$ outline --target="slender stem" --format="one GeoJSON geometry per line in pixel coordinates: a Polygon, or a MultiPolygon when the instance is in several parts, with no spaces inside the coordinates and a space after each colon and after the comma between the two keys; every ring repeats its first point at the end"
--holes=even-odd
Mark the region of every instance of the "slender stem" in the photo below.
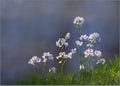
{"type": "MultiPolygon", "coordinates": [[[[80,62],[81,58],[81,51],[79,46],[76,48],[78,49],[79,61],[81,64],[81,60],[80,62]]],[[[81,30],[80,32],[80,27],[78,27],[78,35],[80,38],[81,30]]]]}
{"type": "Polygon", "coordinates": [[[62,73],[63,74],[64,70],[63,72],[64,68],[65,60],[64,60],[61,67],[62,73]]]}
{"type": "Polygon", "coordinates": [[[79,57],[79,63],[80,61],[81,54],[80,51],[80,47],[78,45],[77,48],[78,52],[77,53],[79,57]]]}
{"type": "Polygon", "coordinates": [[[91,73],[93,70],[93,61],[91,57],[90,58],[90,65],[91,73]]]}
{"type": "Polygon", "coordinates": [[[78,30],[78,35],[80,38],[81,31],[79,27],[78,30]]]}

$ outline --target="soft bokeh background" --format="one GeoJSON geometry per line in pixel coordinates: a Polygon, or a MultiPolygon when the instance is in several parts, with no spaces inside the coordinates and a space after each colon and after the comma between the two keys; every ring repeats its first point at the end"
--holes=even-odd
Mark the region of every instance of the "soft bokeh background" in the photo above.
{"type": "MultiPolygon", "coordinates": [[[[41,57],[43,52],[48,51],[49,51],[56,56],[57,55],[59,50],[58,49],[55,45],[55,43],[58,39],[60,37],[64,37],[64,35],[68,32],[70,32],[72,36],[70,43],[71,44],[69,48],[67,49],[69,52],[69,49],[74,47],[74,41],[77,40],[77,31],[74,26],[73,23],[73,19],[77,16],[81,16],[85,18],[85,22],[83,25],[82,30],[82,34],[89,34],[94,32],[98,32],[100,34],[101,38],[101,43],[97,46],[102,52],[104,57],[111,58],[115,55],[119,53],[119,42],[118,44],[119,36],[119,27],[118,20],[119,22],[118,13],[119,5],[118,0],[65,0],[0,0],[1,16],[1,83],[4,84],[15,84],[16,80],[19,80],[30,75],[30,73],[37,70],[39,72],[43,70],[42,66],[44,66],[42,64],[38,66],[39,70],[36,68],[32,66],[27,63],[30,58],[35,55],[41,57]]],[[[72,70],[75,66],[76,59],[72,58],[74,59],[66,64],[66,69],[68,70],[72,70]]]]}

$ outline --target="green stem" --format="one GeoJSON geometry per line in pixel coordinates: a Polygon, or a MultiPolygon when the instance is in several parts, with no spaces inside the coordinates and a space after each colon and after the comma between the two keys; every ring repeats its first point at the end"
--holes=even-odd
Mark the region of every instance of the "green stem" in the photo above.
{"type": "Polygon", "coordinates": [[[79,57],[79,63],[80,61],[81,54],[80,51],[80,47],[78,45],[77,48],[78,52],[77,53],[79,57]]]}
{"type": "Polygon", "coordinates": [[[93,61],[91,57],[90,56],[91,66],[90,64],[91,68],[90,66],[91,72],[93,72],[93,61]]]}
{"type": "Polygon", "coordinates": [[[64,72],[64,68],[65,60],[64,60],[61,67],[62,75],[64,72]]]}
{"type": "MultiPolygon", "coordinates": [[[[81,53],[80,48],[81,47],[77,46],[78,51],[79,61],[81,63],[80,59],[81,57],[81,53]]],[[[81,30],[80,32],[80,27],[78,27],[78,35],[80,38],[81,30]]]]}

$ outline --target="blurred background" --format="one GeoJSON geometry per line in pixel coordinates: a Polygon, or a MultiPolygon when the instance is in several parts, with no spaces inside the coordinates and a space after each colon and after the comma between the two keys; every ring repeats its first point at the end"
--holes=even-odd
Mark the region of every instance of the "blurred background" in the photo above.
{"type": "MultiPolygon", "coordinates": [[[[78,39],[77,31],[74,25],[73,26],[73,21],[76,16],[81,16],[85,18],[85,22],[82,27],[81,30],[82,30],[82,34],[89,34],[94,32],[98,32],[100,35],[102,40],[101,41],[98,45],[97,47],[102,51],[103,57],[105,57],[109,59],[114,58],[115,55],[118,55],[119,51],[119,14],[118,16],[119,8],[119,0],[0,0],[1,28],[1,84],[15,84],[16,82],[17,81],[30,76],[30,73],[35,72],[42,73],[40,72],[44,69],[42,64],[38,65],[35,67],[31,66],[33,65],[28,65],[28,62],[31,57],[36,55],[37,56],[41,57],[43,52],[48,52],[49,51],[56,56],[59,52],[58,48],[56,47],[55,43],[59,38],[60,37],[64,37],[67,32],[70,32],[72,36],[69,42],[70,42],[70,46],[66,50],[66,51],[70,51],[70,49],[75,47],[74,41],[78,39]]],[[[66,64],[66,71],[73,71],[71,70],[75,67],[75,63],[77,60],[75,56],[74,55],[73,59],[66,64]]],[[[54,61],[50,63],[54,64],[54,61]]]]}

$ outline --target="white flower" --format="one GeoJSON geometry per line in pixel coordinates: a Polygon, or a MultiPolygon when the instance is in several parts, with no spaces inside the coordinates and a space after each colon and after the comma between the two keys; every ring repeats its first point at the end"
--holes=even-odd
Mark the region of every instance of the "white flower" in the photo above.
{"type": "Polygon", "coordinates": [[[97,60],[96,64],[99,64],[100,62],[100,60],[97,60]]]}
{"type": "Polygon", "coordinates": [[[79,46],[82,46],[83,42],[81,42],[77,40],[75,43],[79,46]]]}
{"type": "Polygon", "coordinates": [[[43,58],[43,62],[46,62],[48,58],[50,60],[51,60],[55,59],[54,58],[52,54],[49,53],[51,52],[44,52],[42,58],[43,58]]]}
{"type": "Polygon", "coordinates": [[[88,36],[86,35],[81,35],[79,39],[82,40],[87,40],[88,38],[88,36]]]}
{"type": "Polygon", "coordinates": [[[35,63],[40,63],[41,61],[41,59],[36,56],[34,56],[29,60],[28,64],[29,64],[35,65],[35,63]]]}
{"type": "Polygon", "coordinates": [[[76,53],[77,48],[76,50],[76,48],[72,49],[71,50],[72,54],[76,53]]]}
{"type": "Polygon", "coordinates": [[[82,25],[84,22],[84,18],[83,17],[79,17],[79,16],[75,18],[73,22],[76,26],[82,26],[82,25]]]}
{"type": "Polygon", "coordinates": [[[47,62],[47,59],[45,57],[42,62],[47,62]]]}
{"type": "Polygon", "coordinates": [[[57,40],[56,42],[56,46],[61,47],[63,47],[65,44],[66,48],[68,46],[68,42],[65,41],[67,40],[63,38],[59,38],[58,42],[57,40]]]}
{"type": "Polygon", "coordinates": [[[87,44],[86,47],[92,48],[93,46],[91,43],[89,44],[87,44]]]}
{"type": "Polygon", "coordinates": [[[43,56],[47,57],[48,59],[53,60],[54,59],[53,55],[49,52],[44,52],[43,56]]]}
{"type": "Polygon", "coordinates": [[[41,62],[41,58],[36,58],[36,63],[40,63],[41,62]]]}
{"type": "Polygon", "coordinates": [[[49,69],[49,72],[56,73],[56,69],[57,68],[53,67],[49,69]]]}
{"type": "Polygon", "coordinates": [[[86,58],[90,56],[94,56],[94,54],[93,49],[87,48],[89,49],[85,50],[84,55],[85,55],[85,59],[86,58]]]}
{"type": "Polygon", "coordinates": [[[96,64],[101,64],[99,63],[104,64],[105,64],[105,60],[106,59],[102,58],[98,60],[97,60],[96,64]]]}
{"type": "Polygon", "coordinates": [[[63,44],[67,47],[68,46],[68,42],[66,42],[63,44]]]}
{"type": "Polygon", "coordinates": [[[30,64],[35,65],[35,61],[31,60],[27,63],[30,64]]]}
{"type": "Polygon", "coordinates": [[[71,52],[67,54],[67,58],[72,59],[72,52],[71,52]]]}
{"type": "Polygon", "coordinates": [[[101,60],[102,65],[103,64],[105,64],[105,59],[103,57],[101,60]]]}
{"type": "Polygon", "coordinates": [[[66,40],[70,38],[70,33],[67,33],[65,37],[66,40]]]}
{"type": "Polygon", "coordinates": [[[65,52],[61,52],[60,51],[59,56],[55,57],[57,58],[55,59],[64,58],[66,57],[65,52]]]}
{"type": "Polygon", "coordinates": [[[97,33],[92,33],[94,34],[90,34],[88,40],[92,43],[96,43],[97,38],[99,41],[99,34],[97,33]]]}
{"type": "Polygon", "coordinates": [[[63,63],[61,62],[63,61],[59,61],[59,64],[63,63]]]}
{"type": "MultiPolygon", "coordinates": [[[[72,59],[72,54],[74,53],[71,52],[67,54],[64,53],[66,52],[61,52],[60,51],[59,56],[56,56],[56,59],[60,59],[60,58],[65,59],[69,59],[67,58],[72,59]]],[[[59,63],[63,62],[60,60],[59,63]]]]}
{"type": "Polygon", "coordinates": [[[84,65],[83,64],[79,66],[80,70],[84,69],[84,65]]]}
{"type": "Polygon", "coordinates": [[[100,57],[102,56],[101,51],[95,50],[94,52],[95,56],[100,57]]]}

